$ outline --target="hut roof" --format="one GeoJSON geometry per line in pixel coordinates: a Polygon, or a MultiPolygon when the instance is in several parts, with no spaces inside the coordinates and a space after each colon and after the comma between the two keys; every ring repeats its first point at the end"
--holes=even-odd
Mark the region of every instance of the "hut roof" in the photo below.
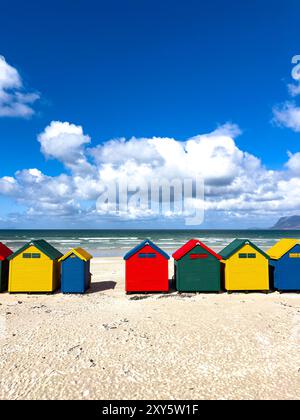
{"type": "Polygon", "coordinates": [[[0,242],[0,261],[2,261],[8,258],[9,256],[13,254],[13,251],[7,247],[7,246],[0,242]]]}
{"type": "Polygon", "coordinates": [[[146,239],[138,245],[124,255],[124,260],[127,260],[136,253],[147,245],[151,246],[154,249],[164,257],[164,258],[169,259],[170,259],[169,255],[151,241],[152,240],[146,239]]]}
{"type": "Polygon", "coordinates": [[[295,245],[300,244],[300,241],[296,239],[281,239],[281,240],[268,250],[267,253],[271,259],[275,259],[276,260],[280,259],[283,255],[290,251],[295,245]]]}
{"type": "Polygon", "coordinates": [[[216,253],[215,252],[200,241],[196,239],[191,239],[174,253],[172,254],[173,258],[177,261],[179,260],[190,251],[198,245],[199,245],[209,253],[221,261],[222,257],[216,253]]]}
{"type": "Polygon", "coordinates": [[[69,251],[59,259],[59,261],[63,261],[69,257],[70,255],[74,254],[80,259],[84,261],[88,261],[92,259],[93,258],[91,254],[90,254],[85,250],[79,247],[75,248],[74,248],[69,251]]]}
{"type": "Polygon", "coordinates": [[[29,242],[22,247],[14,253],[8,257],[9,261],[13,259],[24,251],[31,246],[35,246],[39,251],[46,255],[49,259],[54,260],[61,258],[63,254],[46,241],[42,239],[38,239],[40,240],[34,240],[29,242]]]}
{"type": "Polygon", "coordinates": [[[267,254],[253,243],[247,239],[235,239],[220,252],[219,253],[220,256],[225,260],[229,258],[234,254],[240,250],[244,245],[249,245],[251,246],[258,252],[268,259],[271,258],[267,254]]]}

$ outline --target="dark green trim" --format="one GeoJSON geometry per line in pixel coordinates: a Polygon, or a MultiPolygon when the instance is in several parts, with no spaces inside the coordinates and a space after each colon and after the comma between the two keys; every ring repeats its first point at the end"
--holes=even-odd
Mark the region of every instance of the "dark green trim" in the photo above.
{"type": "Polygon", "coordinates": [[[26,244],[13,254],[7,258],[9,259],[7,260],[11,260],[25,251],[31,246],[33,246],[37,248],[40,252],[46,255],[49,259],[54,260],[61,258],[63,254],[47,242],[44,240],[34,240],[26,244]]]}
{"type": "Polygon", "coordinates": [[[220,252],[219,255],[221,255],[222,259],[225,260],[229,258],[234,254],[240,250],[244,245],[248,245],[252,246],[255,250],[265,257],[265,258],[270,259],[270,257],[262,250],[253,243],[247,239],[235,239],[220,252]]]}

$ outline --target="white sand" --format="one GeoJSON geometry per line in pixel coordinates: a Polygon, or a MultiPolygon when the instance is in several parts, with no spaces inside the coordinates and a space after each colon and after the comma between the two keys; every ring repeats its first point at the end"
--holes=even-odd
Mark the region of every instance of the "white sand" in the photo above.
{"type": "Polygon", "coordinates": [[[57,294],[52,295],[0,294],[0,399],[78,399],[156,399],[160,398],[189,399],[217,398],[222,399],[236,398],[241,399],[300,399],[300,294],[214,294],[124,295],[123,261],[119,258],[93,259],[93,286],[90,293],[83,296],[57,294]]]}

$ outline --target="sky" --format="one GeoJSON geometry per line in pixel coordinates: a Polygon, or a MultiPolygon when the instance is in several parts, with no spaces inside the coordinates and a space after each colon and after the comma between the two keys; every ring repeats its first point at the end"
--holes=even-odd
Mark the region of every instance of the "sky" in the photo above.
{"type": "Polygon", "coordinates": [[[299,24],[300,4],[298,0],[245,0],[241,2],[231,0],[171,0],[28,1],[0,0],[0,228],[185,228],[187,217],[197,209],[204,208],[204,221],[195,228],[270,227],[281,217],[300,213],[300,67],[300,29],[299,24]],[[121,179],[135,186],[154,179],[175,180],[194,179],[199,176],[204,179],[204,198],[190,197],[183,211],[167,211],[156,214],[137,204],[136,198],[129,202],[128,210],[116,213],[114,207],[98,205],[101,194],[121,179]]]}

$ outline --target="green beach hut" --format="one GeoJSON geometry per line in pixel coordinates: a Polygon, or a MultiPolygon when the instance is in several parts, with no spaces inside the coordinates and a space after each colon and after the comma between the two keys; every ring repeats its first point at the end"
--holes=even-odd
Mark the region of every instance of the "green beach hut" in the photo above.
{"type": "Polygon", "coordinates": [[[176,290],[184,292],[219,292],[221,289],[221,257],[211,249],[198,240],[192,239],[179,249],[172,255],[174,259],[174,267],[176,286],[176,290]]]}

